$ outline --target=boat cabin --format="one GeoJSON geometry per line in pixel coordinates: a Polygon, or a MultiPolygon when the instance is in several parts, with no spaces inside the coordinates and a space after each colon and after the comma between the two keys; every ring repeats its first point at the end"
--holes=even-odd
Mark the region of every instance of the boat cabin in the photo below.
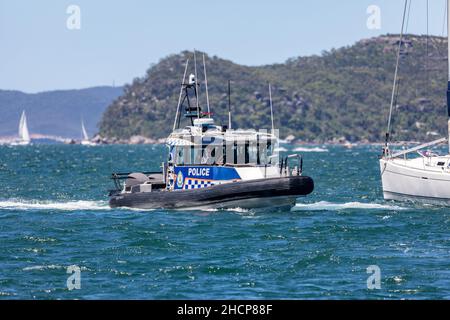
{"type": "Polygon", "coordinates": [[[166,142],[169,148],[169,156],[167,165],[168,175],[168,187],[172,189],[188,189],[192,186],[200,188],[218,184],[243,180],[260,179],[279,175],[279,156],[277,151],[278,141],[277,136],[264,130],[260,131],[252,130],[231,130],[224,127],[215,125],[213,118],[202,118],[193,120],[193,125],[180,129],[175,130],[168,138],[166,142]]]}
{"type": "Polygon", "coordinates": [[[177,166],[194,165],[239,166],[264,166],[278,163],[278,154],[276,151],[278,144],[278,138],[273,134],[266,131],[246,130],[230,130],[226,128],[214,125],[214,120],[210,118],[206,119],[198,119],[194,120],[194,126],[190,126],[172,133],[167,140],[169,148],[169,163],[177,166]]]}

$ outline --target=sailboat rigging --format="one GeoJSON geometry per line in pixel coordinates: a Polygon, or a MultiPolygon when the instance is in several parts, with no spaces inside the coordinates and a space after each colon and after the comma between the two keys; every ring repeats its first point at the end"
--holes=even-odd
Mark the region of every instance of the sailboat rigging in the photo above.
{"type": "MultiPolygon", "coordinates": [[[[425,149],[450,141],[450,138],[442,138],[405,150],[398,152],[391,152],[391,122],[397,86],[398,69],[403,38],[404,27],[408,4],[408,0],[405,0],[405,5],[403,13],[403,17],[402,26],[396,60],[396,65],[394,79],[385,144],[380,159],[380,166],[382,185],[384,198],[388,200],[411,200],[429,203],[434,203],[450,205],[450,143],[449,146],[449,154],[445,155],[439,155],[425,149]],[[407,157],[412,154],[418,154],[418,157],[407,157]]],[[[447,16],[447,37],[448,55],[447,60],[449,61],[450,57],[450,25],[448,17],[450,16],[450,0],[447,0],[446,6],[447,16]]],[[[448,130],[450,136],[450,64],[449,62],[447,91],[448,130]]]]}

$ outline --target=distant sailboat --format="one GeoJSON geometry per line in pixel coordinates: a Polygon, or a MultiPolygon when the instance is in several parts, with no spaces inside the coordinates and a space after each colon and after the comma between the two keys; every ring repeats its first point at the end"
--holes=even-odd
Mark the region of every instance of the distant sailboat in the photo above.
{"type": "Polygon", "coordinates": [[[29,131],[28,132],[27,120],[25,111],[23,111],[20,119],[19,126],[19,140],[12,143],[11,145],[26,145],[30,144],[31,141],[29,131]]]}
{"type": "Polygon", "coordinates": [[[95,145],[95,143],[91,142],[88,135],[85,127],[84,122],[85,121],[81,120],[81,125],[82,137],[81,144],[84,145],[95,145]]]}

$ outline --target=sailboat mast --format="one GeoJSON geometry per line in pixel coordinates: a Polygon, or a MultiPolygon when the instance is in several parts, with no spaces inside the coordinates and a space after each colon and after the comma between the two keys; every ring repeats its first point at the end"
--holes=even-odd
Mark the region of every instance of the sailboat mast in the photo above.
{"type": "Polygon", "coordinates": [[[447,96],[447,100],[448,118],[449,116],[448,123],[448,135],[449,153],[450,155],[450,0],[447,0],[447,33],[448,51],[448,55],[447,59],[448,65],[448,79],[447,96]]]}
{"type": "Polygon", "coordinates": [[[400,55],[403,38],[403,34],[405,22],[406,15],[408,4],[408,0],[405,0],[403,16],[398,48],[396,62],[394,77],[393,87],[392,91],[390,107],[389,113],[388,124],[386,133],[385,148],[388,149],[388,145],[390,137],[392,113],[394,105],[396,88],[397,78],[400,59],[400,55]]]}

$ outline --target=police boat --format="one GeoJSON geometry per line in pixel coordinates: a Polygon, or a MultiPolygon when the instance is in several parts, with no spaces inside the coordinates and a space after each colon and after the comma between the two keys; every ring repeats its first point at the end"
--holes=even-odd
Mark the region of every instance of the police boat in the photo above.
{"type": "MultiPolygon", "coordinates": [[[[113,173],[111,177],[115,185],[115,189],[111,190],[109,203],[110,207],[126,207],[144,209],[209,209],[278,207],[291,208],[296,202],[297,198],[310,194],[314,188],[314,181],[309,177],[303,175],[303,160],[301,155],[294,154],[283,157],[278,153],[279,140],[277,130],[263,130],[231,130],[230,98],[228,104],[229,120],[226,126],[216,125],[210,112],[208,95],[207,100],[208,112],[202,112],[198,97],[197,70],[186,79],[189,59],[186,64],[172,132],[166,140],[168,151],[168,160],[161,165],[162,172],[147,172],[113,173]],[[188,124],[184,127],[180,127],[181,117],[188,124]]],[[[206,94],[208,94],[207,85],[206,68],[204,64],[206,94]]],[[[230,84],[228,84],[228,97],[230,97],[230,84]]],[[[272,104],[271,113],[273,120],[272,104]]]]}

